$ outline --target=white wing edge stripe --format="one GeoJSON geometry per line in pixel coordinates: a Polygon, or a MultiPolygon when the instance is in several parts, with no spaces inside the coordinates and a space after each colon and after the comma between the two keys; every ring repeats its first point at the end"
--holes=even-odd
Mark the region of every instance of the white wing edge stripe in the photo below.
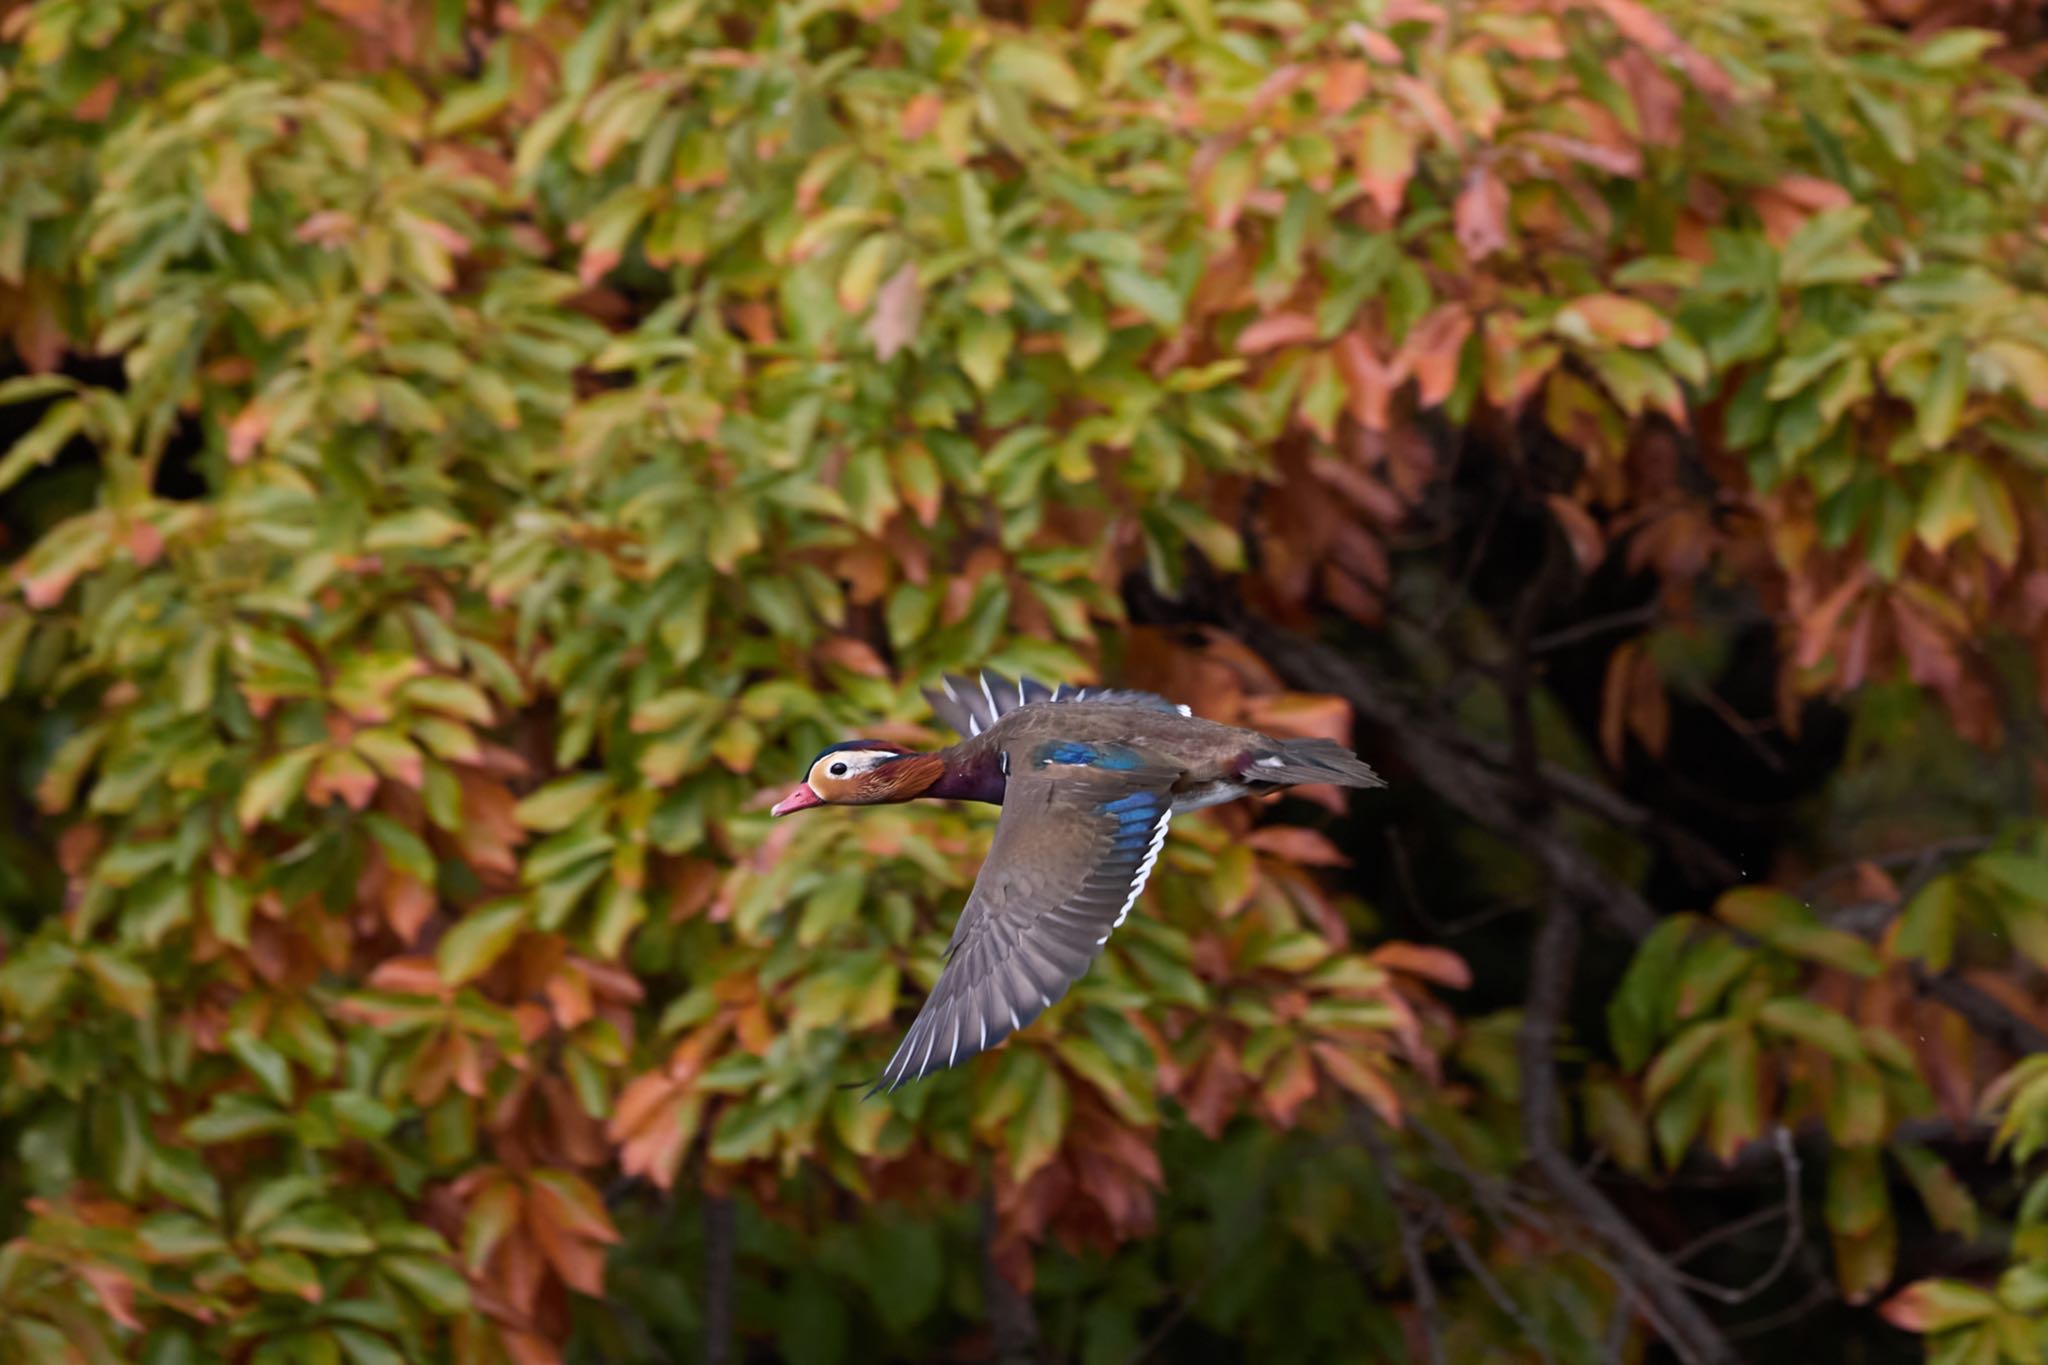
{"type": "Polygon", "coordinates": [[[989,707],[991,720],[997,718],[1001,713],[990,688],[988,674],[984,671],[980,676],[980,687],[989,707]]]}
{"type": "Polygon", "coordinates": [[[941,673],[940,680],[942,689],[948,697],[956,702],[960,700],[949,676],[941,673]]]}
{"type": "Polygon", "coordinates": [[[922,1061],[920,1062],[918,1074],[921,1076],[928,1071],[932,1050],[936,1040],[936,1030],[928,1026],[926,1030],[928,1036],[928,1040],[922,1061]]]}
{"type": "Polygon", "coordinates": [[[1151,837],[1146,855],[1135,873],[1128,896],[1113,921],[1112,928],[1120,927],[1142,892],[1156,863],[1170,826],[1172,811],[1170,806],[1163,811],[1151,837]]]}
{"type": "Polygon", "coordinates": [[[947,1066],[953,1066],[957,1060],[961,1022],[956,1011],[954,1020],[953,1035],[947,1066]]]}
{"type": "Polygon", "coordinates": [[[1027,701],[1025,689],[1025,679],[1020,675],[1017,685],[1018,695],[1018,704],[1021,708],[1027,701]]]}

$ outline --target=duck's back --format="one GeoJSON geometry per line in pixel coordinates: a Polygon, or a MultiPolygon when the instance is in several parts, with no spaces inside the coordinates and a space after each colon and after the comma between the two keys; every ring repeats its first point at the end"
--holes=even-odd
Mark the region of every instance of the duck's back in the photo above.
{"type": "Polygon", "coordinates": [[[1221,776],[1262,738],[1259,734],[1186,714],[1166,703],[1163,710],[1149,694],[1132,693],[1121,696],[1027,703],[1003,714],[988,734],[991,742],[1025,758],[1041,746],[1060,743],[1126,746],[1178,768],[1197,781],[1221,776]]]}

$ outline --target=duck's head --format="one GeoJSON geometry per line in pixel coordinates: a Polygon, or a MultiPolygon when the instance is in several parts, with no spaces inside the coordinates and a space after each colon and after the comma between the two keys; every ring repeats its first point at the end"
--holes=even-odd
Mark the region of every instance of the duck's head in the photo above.
{"type": "Polygon", "coordinates": [[[864,805],[903,801],[919,794],[930,782],[931,775],[913,771],[900,760],[919,756],[902,746],[881,740],[857,739],[829,746],[814,759],[804,783],[770,810],[777,817],[822,804],[864,805]]]}

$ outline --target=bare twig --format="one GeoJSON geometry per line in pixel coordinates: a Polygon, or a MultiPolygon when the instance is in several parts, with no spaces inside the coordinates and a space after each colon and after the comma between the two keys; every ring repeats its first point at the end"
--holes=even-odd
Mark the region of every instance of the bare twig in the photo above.
{"type": "Polygon", "coordinates": [[[1921,993],[1947,1006],[1965,1019],[1979,1032],[1992,1038],[2010,1051],[2023,1055],[2048,1051],[2048,1033],[1965,980],[1951,973],[1935,974],[1915,965],[1913,975],[1916,987],[1921,993]]]}
{"type": "Polygon", "coordinates": [[[1425,1357],[1430,1365],[1445,1365],[1446,1359],[1440,1334],[1438,1299],[1422,1242],[1422,1229],[1407,1207],[1416,1192],[1396,1168],[1389,1148],[1381,1136],[1375,1116],[1354,1109],[1353,1127],[1373,1160],[1395,1214],[1403,1254],[1422,1333],[1425,1357]]]}
{"type": "Polygon", "coordinates": [[[1653,601],[1641,606],[1586,619],[1536,637],[1530,643],[1531,652],[1538,655],[1548,653],[1580,641],[1613,631],[1652,624],[1664,613],[1660,603],[1653,601]]]}
{"type": "MultiPolygon", "coordinates": [[[[1719,1286],[1676,1271],[1685,1286],[1696,1292],[1731,1306],[1745,1303],[1773,1284],[1790,1265],[1802,1243],[1803,1229],[1799,1194],[1800,1161],[1790,1129],[1781,1124],[1774,1129],[1772,1138],[1784,1171],[1785,1187],[1781,1213],[1786,1225],[1779,1249],[1771,1264],[1749,1284],[1738,1288],[1719,1286]]],[[[1700,1239],[1671,1258],[1675,1266],[1708,1246],[1736,1235],[1735,1229],[1750,1220],[1738,1220],[1700,1239]]]]}

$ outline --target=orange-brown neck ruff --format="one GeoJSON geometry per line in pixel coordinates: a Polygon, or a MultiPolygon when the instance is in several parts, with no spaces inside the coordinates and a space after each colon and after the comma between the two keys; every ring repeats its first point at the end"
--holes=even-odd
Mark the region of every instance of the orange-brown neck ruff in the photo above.
{"type": "Polygon", "coordinates": [[[938,753],[922,754],[914,753],[882,764],[868,774],[864,783],[864,796],[877,803],[906,802],[928,794],[946,775],[945,757],[938,753]]]}

